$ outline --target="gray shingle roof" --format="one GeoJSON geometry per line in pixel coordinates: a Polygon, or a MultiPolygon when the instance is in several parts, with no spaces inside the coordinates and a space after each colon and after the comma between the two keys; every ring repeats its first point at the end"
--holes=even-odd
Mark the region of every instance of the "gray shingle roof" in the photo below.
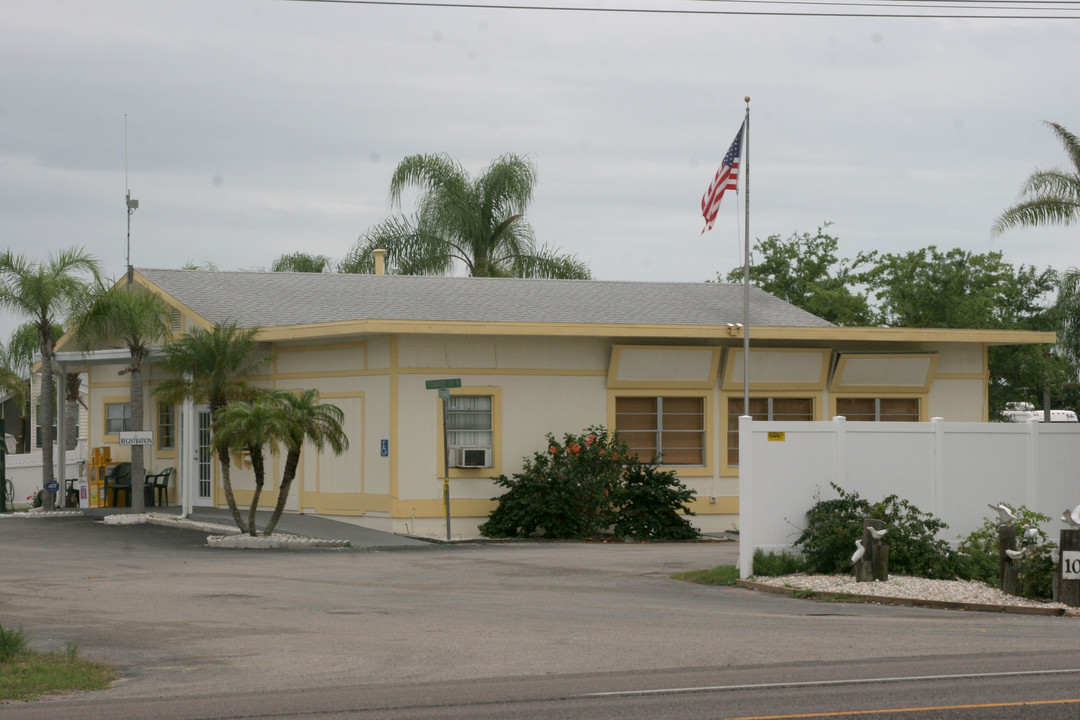
{"type": "MultiPolygon", "coordinates": [[[[381,275],[243,272],[155,269],[138,269],[144,277],[210,322],[234,322],[241,327],[272,327],[346,321],[375,320],[458,321],[540,323],[596,323],[668,325],[714,325],[743,322],[743,286],[729,284],[485,278],[381,275]]],[[[751,288],[751,326],[832,327],[828,322],[756,288],[751,288]]]]}

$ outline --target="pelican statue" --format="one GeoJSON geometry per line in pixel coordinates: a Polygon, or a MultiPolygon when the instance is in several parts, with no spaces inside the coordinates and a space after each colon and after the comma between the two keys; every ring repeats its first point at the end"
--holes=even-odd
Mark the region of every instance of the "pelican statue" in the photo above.
{"type": "Polygon", "coordinates": [[[1026,542],[1031,542],[1035,540],[1038,536],[1039,532],[1038,528],[1033,527],[1029,526],[1025,526],[1023,536],[1023,540],[1026,542]]]}
{"type": "Polygon", "coordinates": [[[1012,523],[1016,518],[1012,510],[1006,505],[1002,503],[997,505],[989,504],[988,507],[998,512],[999,517],[997,521],[999,525],[1012,523]]]}
{"type": "Polygon", "coordinates": [[[852,564],[858,563],[864,557],[865,551],[861,538],[854,541],[857,548],[852,556],[851,560],[852,564]]]}
{"type": "Polygon", "coordinates": [[[1008,557],[1013,561],[1017,561],[1024,557],[1026,553],[1026,549],[1015,550],[1007,549],[1006,548],[1005,552],[1008,557]]]}
{"type": "Polygon", "coordinates": [[[871,536],[873,540],[877,541],[881,539],[888,531],[887,529],[883,529],[879,530],[870,526],[868,529],[871,536]]]}
{"type": "Polygon", "coordinates": [[[1071,527],[1080,527],[1080,504],[1077,507],[1071,510],[1066,508],[1062,516],[1061,520],[1071,527]]]}

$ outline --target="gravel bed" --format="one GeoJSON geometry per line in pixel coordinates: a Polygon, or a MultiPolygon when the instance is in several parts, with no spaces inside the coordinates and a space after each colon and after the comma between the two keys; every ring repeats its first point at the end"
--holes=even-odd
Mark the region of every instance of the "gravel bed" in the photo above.
{"type": "Polygon", "coordinates": [[[777,577],[752,577],[749,581],[763,585],[810,590],[822,593],[843,593],[854,595],[888,598],[898,598],[936,602],[966,603],[980,605],[1063,609],[1067,615],[1080,616],[1080,609],[1067,606],[1061,603],[1042,602],[1010,595],[978,581],[938,580],[892,574],[887,581],[857,582],[852,575],[818,575],[796,574],[777,577]]]}

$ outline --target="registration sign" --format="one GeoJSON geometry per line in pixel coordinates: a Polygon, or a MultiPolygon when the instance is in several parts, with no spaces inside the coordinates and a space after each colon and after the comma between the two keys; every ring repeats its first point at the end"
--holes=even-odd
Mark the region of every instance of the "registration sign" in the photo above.
{"type": "Polygon", "coordinates": [[[139,446],[153,445],[153,431],[124,431],[119,433],[119,444],[122,446],[130,446],[141,445],[139,446]]]}

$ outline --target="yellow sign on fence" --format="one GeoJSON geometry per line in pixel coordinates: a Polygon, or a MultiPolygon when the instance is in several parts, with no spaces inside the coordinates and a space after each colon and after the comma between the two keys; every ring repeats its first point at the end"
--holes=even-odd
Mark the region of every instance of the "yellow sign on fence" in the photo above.
{"type": "Polygon", "coordinates": [[[768,441],[777,441],[781,442],[786,441],[785,433],[783,432],[770,431],[768,434],[768,441]]]}

